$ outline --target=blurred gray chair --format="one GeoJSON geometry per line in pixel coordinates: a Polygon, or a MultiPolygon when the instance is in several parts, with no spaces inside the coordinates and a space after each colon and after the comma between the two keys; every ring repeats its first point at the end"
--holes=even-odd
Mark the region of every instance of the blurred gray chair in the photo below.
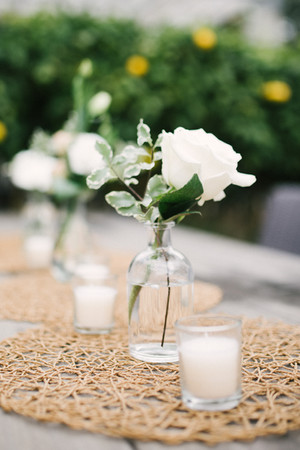
{"type": "Polygon", "coordinates": [[[266,201],[263,221],[259,238],[259,243],[266,246],[298,254],[300,255],[300,184],[282,184],[275,187],[270,193],[266,201]]]}

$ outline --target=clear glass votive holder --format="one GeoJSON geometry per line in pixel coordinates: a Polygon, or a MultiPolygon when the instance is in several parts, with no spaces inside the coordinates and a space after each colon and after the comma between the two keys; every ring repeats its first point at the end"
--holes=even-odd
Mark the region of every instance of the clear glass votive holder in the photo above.
{"type": "Polygon", "coordinates": [[[50,267],[54,246],[54,240],[53,236],[47,234],[39,233],[34,234],[27,234],[24,239],[23,248],[26,262],[28,267],[32,269],[42,269],[50,267]]]}
{"type": "Polygon", "coordinates": [[[242,323],[239,318],[227,316],[198,314],[180,319],[175,323],[177,346],[179,357],[181,391],[183,403],[190,409],[197,410],[218,411],[232,409],[239,404],[241,397],[241,369],[242,323]]]}
{"type": "Polygon", "coordinates": [[[114,320],[115,304],[117,293],[117,276],[111,273],[102,266],[98,267],[95,265],[80,270],[75,273],[72,279],[72,284],[74,308],[74,327],[77,332],[87,334],[105,334],[110,332],[114,326],[114,320]]]}

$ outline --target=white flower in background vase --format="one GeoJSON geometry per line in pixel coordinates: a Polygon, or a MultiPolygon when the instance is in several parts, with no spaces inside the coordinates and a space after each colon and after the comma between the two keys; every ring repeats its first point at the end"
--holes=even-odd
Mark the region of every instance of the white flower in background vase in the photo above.
{"type": "Polygon", "coordinates": [[[67,150],[74,138],[74,133],[68,131],[61,129],[63,130],[59,130],[52,135],[50,139],[50,145],[51,149],[55,155],[62,156],[64,156],[67,152],[67,150]]]}
{"type": "Polygon", "coordinates": [[[212,200],[217,201],[222,200],[225,196],[224,189],[231,184],[237,185],[243,187],[251,186],[256,180],[255,176],[237,172],[237,167],[238,163],[241,159],[241,155],[235,152],[230,145],[220,140],[211,133],[206,133],[203,129],[193,130],[189,130],[179,127],[172,133],[163,132],[161,144],[162,156],[162,174],[167,184],[179,189],[185,185],[191,178],[196,173],[201,181],[203,188],[203,193],[198,204],[203,205],[205,201],[212,200]]]}
{"type": "Polygon", "coordinates": [[[67,151],[68,159],[71,171],[79,175],[88,175],[94,168],[101,169],[103,166],[103,158],[95,148],[97,142],[103,142],[104,140],[102,137],[95,133],[79,133],[72,142],[67,151]]]}
{"type": "Polygon", "coordinates": [[[25,150],[16,154],[9,166],[9,174],[13,184],[22,189],[30,191],[50,192],[53,182],[57,165],[57,159],[42,152],[35,150],[25,150]]]}
{"type": "Polygon", "coordinates": [[[100,115],[107,111],[111,103],[112,99],[111,95],[108,92],[104,91],[100,91],[91,98],[88,103],[88,110],[91,116],[95,117],[100,115]]]}

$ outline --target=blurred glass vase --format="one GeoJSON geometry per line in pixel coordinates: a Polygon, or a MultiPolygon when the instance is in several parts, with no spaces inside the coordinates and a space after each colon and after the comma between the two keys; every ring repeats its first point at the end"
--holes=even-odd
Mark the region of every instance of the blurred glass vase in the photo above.
{"type": "Polygon", "coordinates": [[[90,231],[87,216],[86,203],[77,199],[72,201],[62,210],[60,224],[55,244],[52,261],[52,273],[55,279],[62,282],[69,281],[74,273],[76,266],[82,255],[86,253],[90,242],[90,231]]]}
{"type": "Polygon", "coordinates": [[[192,313],[193,309],[193,271],[190,263],[184,255],[172,247],[170,231],[174,225],[173,221],[168,223],[153,223],[145,224],[148,234],[148,247],[134,258],[129,266],[128,275],[129,323],[129,342],[130,354],[140,360],[156,363],[166,363],[178,361],[174,324],[176,320],[192,313]]]}
{"type": "Polygon", "coordinates": [[[55,209],[45,194],[39,193],[32,193],[29,197],[22,211],[22,217],[24,225],[23,250],[27,266],[32,269],[42,269],[50,267],[52,258],[55,236],[55,231],[56,213],[55,209]]]}

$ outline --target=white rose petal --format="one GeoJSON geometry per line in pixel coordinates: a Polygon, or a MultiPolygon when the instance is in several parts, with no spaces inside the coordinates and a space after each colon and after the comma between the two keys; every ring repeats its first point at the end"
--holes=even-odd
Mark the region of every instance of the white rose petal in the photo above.
{"type": "Polygon", "coordinates": [[[102,168],[104,165],[103,158],[95,148],[96,142],[105,142],[103,138],[97,134],[93,133],[80,133],[74,140],[68,149],[68,158],[71,171],[76,174],[83,175],[88,175],[93,171],[91,170],[102,168]]]}
{"type": "Polygon", "coordinates": [[[14,185],[25,190],[35,190],[43,192],[47,192],[50,191],[53,183],[54,175],[57,164],[57,159],[35,150],[26,150],[18,153],[13,159],[9,167],[9,174],[14,185]]]}
{"type": "Polygon", "coordinates": [[[209,200],[219,201],[225,197],[224,191],[231,183],[242,187],[251,186],[256,180],[255,176],[237,172],[237,165],[241,158],[240,154],[236,153],[230,145],[220,140],[211,133],[206,133],[203,129],[195,130],[186,130],[180,127],[172,133],[163,132],[161,147],[162,151],[162,173],[166,183],[178,189],[185,185],[192,177],[196,172],[201,182],[204,190],[199,203],[200,205],[209,200]]]}

